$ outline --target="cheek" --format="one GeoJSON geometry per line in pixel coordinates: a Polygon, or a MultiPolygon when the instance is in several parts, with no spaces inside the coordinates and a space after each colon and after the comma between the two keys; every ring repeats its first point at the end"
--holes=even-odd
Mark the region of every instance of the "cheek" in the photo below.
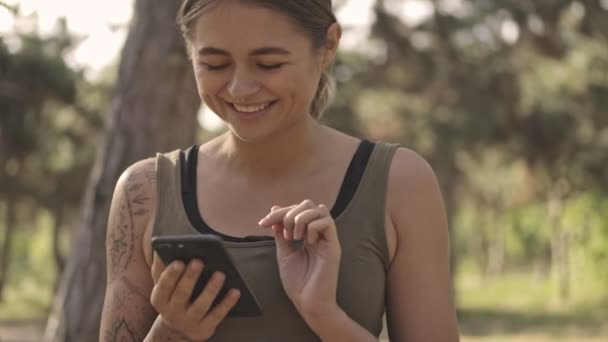
{"type": "Polygon", "coordinates": [[[202,72],[195,70],[195,76],[196,84],[199,96],[202,101],[215,113],[219,113],[219,106],[217,98],[215,96],[219,92],[221,81],[216,78],[206,74],[203,76],[202,72]]]}
{"type": "Polygon", "coordinates": [[[208,96],[213,94],[217,92],[217,89],[221,86],[222,82],[217,76],[211,75],[207,72],[200,70],[195,69],[195,74],[197,87],[199,92],[199,94],[208,96]]]}
{"type": "Polygon", "coordinates": [[[314,97],[317,85],[316,75],[312,72],[306,69],[301,69],[290,72],[286,72],[269,79],[267,81],[266,86],[275,93],[283,97],[288,97],[295,101],[300,103],[310,101],[314,97]]]}

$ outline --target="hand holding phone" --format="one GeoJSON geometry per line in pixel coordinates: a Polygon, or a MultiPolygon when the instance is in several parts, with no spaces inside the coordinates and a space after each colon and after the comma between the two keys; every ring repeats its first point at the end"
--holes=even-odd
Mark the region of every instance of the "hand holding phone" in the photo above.
{"type": "Polygon", "coordinates": [[[207,284],[214,285],[213,277],[221,277],[225,278],[211,306],[213,309],[231,289],[239,289],[241,295],[239,301],[228,313],[228,317],[247,316],[260,316],[262,312],[257,300],[241,275],[228,252],[224,247],[222,239],[216,236],[207,234],[197,235],[161,236],[152,238],[152,246],[165,265],[178,261],[188,266],[193,260],[200,260],[203,265],[202,270],[195,283],[189,297],[189,303],[193,303],[200,296],[207,284]]]}
{"type": "Polygon", "coordinates": [[[159,314],[154,324],[155,338],[170,339],[177,337],[181,340],[185,338],[189,340],[206,340],[212,337],[218,325],[225,319],[229,312],[236,304],[240,296],[239,290],[232,290],[223,298],[219,304],[212,308],[223,285],[225,277],[220,273],[214,274],[202,292],[195,300],[191,301],[192,291],[204,268],[203,262],[194,259],[186,265],[180,261],[175,261],[166,267],[156,254],[155,254],[152,271],[155,284],[151,297],[151,303],[159,314]]]}

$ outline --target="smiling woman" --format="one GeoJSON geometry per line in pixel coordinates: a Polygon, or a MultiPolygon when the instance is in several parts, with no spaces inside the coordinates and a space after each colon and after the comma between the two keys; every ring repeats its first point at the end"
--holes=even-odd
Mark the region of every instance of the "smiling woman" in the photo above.
{"type": "MultiPolygon", "coordinates": [[[[243,122],[251,123],[253,119],[260,119],[264,116],[293,112],[309,112],[314,118],[319,118],[331,95],[332,84],[327,69],[333,58],[341,33],[330,7],[318,12],[325,15],[317,16],[305,15],[306,10],[290,2],[275,4],[268,0],[264,6],[243,3],[223,4],[218,1],[185,2],[179,19],[196,72],[199,92],[207,105],[224,120],[233,131],[242,138],[245,133],[239,125],[243,122]],[[259,31],[248,34],[242,31],[243,24],[249,27],[261,27],[259,31]],[[269,6],[292,16],[279,15],[276,10],[268,10],[269,6]],[[201,14],[205,14],[206,20],[196,20],[201,14]],[[333,36],[325,36],[328,28],[333,36]],[[241,25],[225,25],[237,22],[241,25]],[[322,50],[325,44],[329,49],[322,50]],[[274,25],[266,25],[270,21],[274,25]]],[[[296,114],[275,121],[279,123],[299,119],[296,114]]]]}
{"type": "Polygon", "coordinates": [[[385,311],[392,341],[457,341],[458,333],[454,306],[450,294],[447,225],[438,185],[431,167],[414,152],[393,144],[360,140],[325,126],[318,120],[329,102],[332,89],[329,72],[338,49],[342,30],[334,15],[331,0],[187,0],[177,15],[193,66],[199,97],[229,128],[226,133],[202,145],[160,154],[130,166],[117,183],[108,226],[108,285],[102,323],[102,338],[130,337],[154,341],[247,341],[378,341],[385,311]],[[199,296],[189,301],[196,282],[205,268],[205,260],[164,264],[152,253],[151,237],[202,234],[219,236],[262,307],[263,316],[234,318],[227,315],[240,298],[239,290],[223,288],[226,275],[218,272],[211,276],[199,296]],[[141,259],[115,253],[122,235],[129,238],[141,259]],[[129,198],[129,189],[136,189],[140,204],[129,198]],[[123,305],[125,290],[133,292],[129,305],[123,305]]]}

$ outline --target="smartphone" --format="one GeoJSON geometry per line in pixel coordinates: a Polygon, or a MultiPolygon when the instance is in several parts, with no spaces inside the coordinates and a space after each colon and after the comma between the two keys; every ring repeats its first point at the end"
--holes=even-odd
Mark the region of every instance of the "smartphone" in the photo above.
{"type": "Polygon", "coordinates": [[[258,301],[236,267],[221,238],[210,234],[200,234],[196,235],[157,236],[152,238],[152,246],[166,266],[175,261],[180,261],[187,265],[192,259],[200,259],[204,264],[203,271],[195,285],[190,299],[192,303],[200,294],[215,271],[222,271],[226,276],[223,287],[213,303],[212,307],[218,304],[232,287],[240,290],[240,297],[237,303],[228,314],[229,317],[253,317],[262,315],[262,311],[258,301]]]}

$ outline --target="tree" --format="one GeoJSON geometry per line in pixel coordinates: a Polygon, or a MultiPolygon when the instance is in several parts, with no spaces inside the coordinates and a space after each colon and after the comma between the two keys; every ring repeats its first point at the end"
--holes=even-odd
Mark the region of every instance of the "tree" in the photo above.
{"type": "Polygon", "coordinates": [[[117,84],[112,97],[111,108],[105,132],[85,194],[80,221],[73,241],[71,254],[59,287],[45,333],[45,341],[94,341],[98,339],[100,319],[105,287],[105,239],[107,220],[114,185],[124,169],[137,160],[152,156],[158,151],[165,151],[186,146],[194,142],[197,125],[196,115],[200,102],[196,89],[191,65],[186,57],[184,44],[174,19],[179,5],[178,1],[154,0],[136,0],[134,15],[122,53],[117,84]]]}
{"type": "MultiPolygon", "coordinates": [[[[67,30],[66,21],[59,21],[55,35],[44,39],[35,32],[15,30],[10,38],[19,42],[17,49],[11,49],[0,36],[0,109],[0,165],[6,166],[0,169],[0,205],[6,205],[4,220],[4,236],[1,249],[0,282],[0,299],[8,274],[8,268],[11,262],[11,247],[16,225],[35,227],[34,221],[41,209],[46,209],[58,218],[78,205],[90,163],[86,147],[87,136],[93,123],[78,107],[77,87],[84,82],[82,75],[67,66],[62,55],[74,45],[74,39],[67,30]],[[58,157],[62,148],[75,152],[68,158],[58,157]],[[79,122],[79,125],[60,125],[59,121],[79,122]],[[16,215],[25,211],[29,214],[16,215]]],[[[57,238],[53,242],[58,269],[61,269],[62,259],[57,238]]],[[[55,220],[54,231],[58,237],[61,220],[55,220]]],[[[19,19],[18,10],[12,12],[19,19]]]]}
{"type": "MultiPolygon", "coordinates": [[[[607,125],[605,112],[608,84],[606,77],[608,51],[605,43],[608,32],[606,22],[607,6],[602,1],[487,1],[469,0],[454,2],[434,0],[415,1],[432,7],[430,14],[411,24],[402,19],[391,9],[409,1],[377,0],[375,8],[376,17],[366,54],[361,53],[362,61],[353,58],[344,66],[351,71],[350,82],[358,84],[349,99],[340,99],[362,118],[366,133],[375,138],[397,141],[418,151],[433,165],[441,182],[450,217],[463,205],[462,198],[483,197],[481,210],[499,212],[511,209],[509,203],[490,188],[475,186],[481,183],[471,180],[484,176],[463,166],[463,160],[470,160],[473,164],[486,165],[488,155],[499,155],[500,164],[492,165],[495,183],[501,170],[521,161],[535,182],[533,189],[525,189],[529,202],[546,202],[549,209],[548,224],[554,228],[552,245],[553,263],[562,279],[568,279],[567,263],[568,233],[557,224],[561,219],[561,204],[568,195],[590,188],[608,188],[608,179],[604,170],[608,156],[604,135],[607,125]],[[569,184],[567,192],[560,191],[564,180],[569,184]]],[[[488,246],[494,250],[494,265],[500,265],[504,248],[503,230],[492,223],[488,246]]]]}

